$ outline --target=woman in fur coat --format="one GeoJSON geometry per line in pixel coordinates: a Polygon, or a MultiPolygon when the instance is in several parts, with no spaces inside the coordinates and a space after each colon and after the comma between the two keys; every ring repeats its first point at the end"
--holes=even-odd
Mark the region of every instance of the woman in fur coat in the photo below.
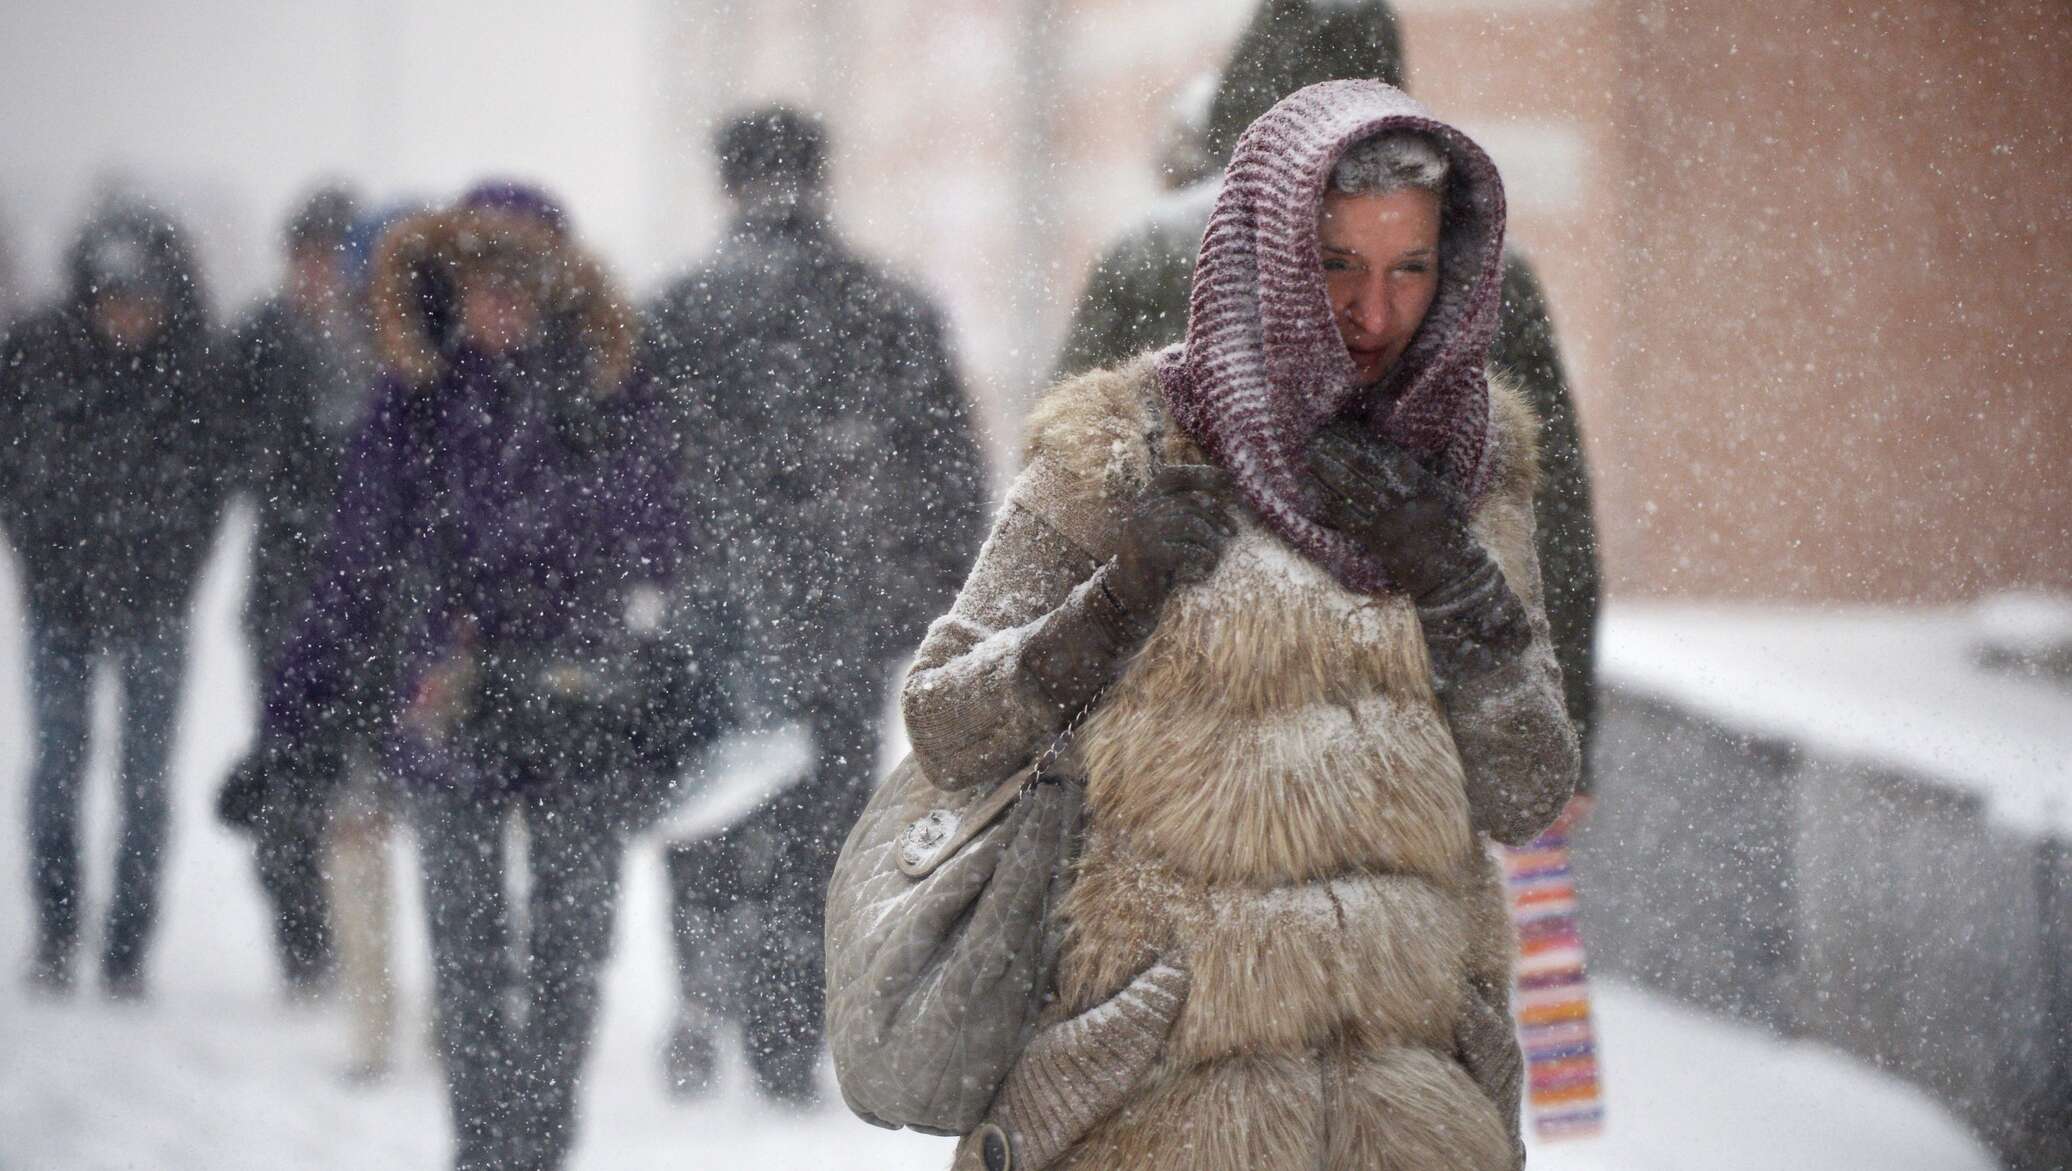
{"type": "Polygon", "coordinates": [[[1522,844],[1550,823],[1572,790],[1579,762],[1548,637],[1533,539],[1536,419],[1515,390],[1484,373],[1501,284],[1504,199],[1497,170],[1474,142],[1389,85],[1353,80],[1310,86],[1279,103],[1243,135],[1201,248],[1185,343],[1057,386],[1034,411],[1022,474],[953,610],[933,625],[901,695],[915,756],[938,786],[992,785],[1026,762],[1085,708],[1071,756],[1086,784],[1084,839],[1068,891],[1052,912],[1062,948],[1040,1025],[957,1166],[1216,1171],[1498,1169],[1522,1165],[1517,1119],[1520,1061],[1507,1006],[1512,940],[1486,839],[1522,844]]]}

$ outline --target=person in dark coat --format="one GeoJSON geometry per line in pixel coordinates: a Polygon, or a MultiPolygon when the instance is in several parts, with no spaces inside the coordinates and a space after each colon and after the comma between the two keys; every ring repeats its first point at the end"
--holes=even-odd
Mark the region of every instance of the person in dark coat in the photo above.
{"type": "Polygon", "coordinates": [[[21,292],[17,258],[10,241],[6,221],[0,221],[0,330],[11,324],[19,308],[21,292]]]}
{"type": "MultiPolygon", "coordinates": [[[[815,747],[811,775],[723,833],[671,851],[679,923],[746,919],[748,938],[724,942],[677,931],[688,993],[704,985],[712,964],[738,961],[749,1053],[761,1088],[781,1100],[810,1101],[822,1037],[821,904],[835,853],[873,786],[894,659],[910,655],[930,619],[953,597],[982,537],[987,477],[939,313],[924,294],[850,251],[828,222],[826,138],[818,120],[778,106],[736,118],[717,138],[721,178],[737,214],[729,235],[709,262],[665,291],[650,318],[655,368],[676,399],[701,496],[728,540],[730,555],[716,592],[726,599],[764,706],[809,725],[815,747]]],[[[710,1037],[692,1034],[673,1043],[710,1057],[710,1037]]]]}
{"type": "Polygon", "coordinates": [[[126,203],[108,208],[87,225],[69,255],[70,289],[61,300],[17,323],[0,350],[0,521],[21,560],[27,615],[35,755],[29,795],[32,882],[40,927],[30,982],[50,993],[69,989],[82,925],[79,819],[93,668],[104,658],[113,665],[123,690],[119,776],[121,821],[111,899],[102,935],[101,973],[107,993],[123,1000],[142,996],[168,831],[167,763],[185,663],[186,609],[219,520],[231,411],[210,353],[204,301],[184,234],[155,208],[126,203]]]}
{"type": "Polygon", "coordinates": [[[258,750],[239,770],[260,775],[266,790],[336,766],[336,737],[347,726],[375,737],[406,795],[424,872],[440,1039],[460,1168],[560,1168],[574,1142],[577,1087],[596,1017],[629,818],[661,774],[625,701],[686,539],[673,452],[649,387],[635,368],[636,325],[603,270],[571,241],[559,206],[531,188],[497,183],[478,188],[452,210],[407,218],[387,232],[374,267],[376,342],[384,371],[370,415],[346,456],[322,574],[270,684],[258,750]],[[514,940],[507,891],[506,822],[515,815],[527,826],[528,939],[514,940]],[[522,972],[522,1018],[506,1003],[512,971],[522,972]],[[361,666],[396,648],[378,671],[361,666]]]}
{"type": "MultiPolygon", "coordinates": [[[[1325,80],[1369,78],[1402,85],[1403,56],[1396,16],[1386,0],[1263,0],[1233,49],[1208,116],[1204,150],[1212,161],[1210,178],[1161,198],[1144,219],[1124,232],[1100,259],[1080,296],[1054,371],[1054,382],[1177,342],[1185,330],[1194,262],[1229,159],[1244,129],[1285,95],[1325,80]]],[[[1539,553],[1546,579],[1548,613],[1572,719],[1583,742],[1584,772],[1577,794],[1588,798],[1591,733],[1595,706],[1594,651],[1601,578],[1590,482],[1577,415],[1540,283],[1527,260],[1513,249],[1505,255],[1501,316],[1491,362],[1517,377],[1541,421],[1542,480],[1537,499],[1539,553]]]]}
{"type": "MultiPolygon", "coordinates": [[[[244,428],[238,484],[255,504],[258,528],[244,619],[255,662],[272,665],[281,655],[297,608],[309,595],[317,564],[315,555],[335,502],[340,459],[367,406],[374,372],[369,318],[347,275],[346,238],[358,213],[355,199],[344,189],[327,188],[314,193],[292,218],[285,233],[287,279],[281,292],[261,305],[238,328],[229,349],[244,428]]],[[[283,787],[252,815],[259,879],[273,906],[276,943],[290,994],[299,998],[320,992],[331,978],[333,951],[322,864],[329,787],[283,787]]]]}

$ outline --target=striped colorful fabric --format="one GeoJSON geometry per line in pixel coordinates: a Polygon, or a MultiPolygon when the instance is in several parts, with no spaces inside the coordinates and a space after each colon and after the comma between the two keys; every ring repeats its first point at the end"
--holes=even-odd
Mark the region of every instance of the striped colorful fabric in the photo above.
{"type": "Polygon", "coordinates": [[[1577,917],[1577,905],[1566,831],[1556,828],[1518,849],[1500,849],[1519,952],[1514,979],[1514,1004],[1527,1070],[1527,1104],[1535,1135],[1543,1141],[1599,1134],[1603,1125],[1601,1087],[1590,1007],[1585,958],[1577,917]]]}

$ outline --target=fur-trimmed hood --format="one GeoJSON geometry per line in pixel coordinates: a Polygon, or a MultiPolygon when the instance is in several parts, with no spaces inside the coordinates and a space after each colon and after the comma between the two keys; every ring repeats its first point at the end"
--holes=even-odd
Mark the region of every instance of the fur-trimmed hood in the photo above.
{"type": "Polygon", "coordinates": [[[589,386],[599,394],[615,392],[632,372],[638,324],[629,303],[595,259],[543,219],[495,207],[474,207],[427,212],[398,221],[382,238],[373,261],[370,292],[377,350],[383,366],[407,383],[421,387],[437,380],[446,369],[457,342],[459,297],[471,282],[493,278],[519,281],[537,291],[550,340],[573,346],[581,358],[589,386]]]}

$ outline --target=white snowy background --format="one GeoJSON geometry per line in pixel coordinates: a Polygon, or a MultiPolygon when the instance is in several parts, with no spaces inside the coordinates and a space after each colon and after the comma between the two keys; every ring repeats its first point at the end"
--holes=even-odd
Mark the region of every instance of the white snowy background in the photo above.
{"type": "MultiPolygon", "coordinates": [[[[380,196],[445,193],[488,170],[543,177],[571,203],[584,235],[635,288],[647,288],[690,256],[713,223],[700,111],[716,103],[711,59],[679,60],[683,30],[644,0],[320,4],[220,0],[178,5],[82,0],[60,5],[15,2],[0,10],[0,222],[27,293],[46,294],[85,199],[107,181],[136,178],[171,198],[194,224],[221,310],[237,309],[273,279],[278,217],[312,176],[338,169],[380,196]],[[499,41],[475,36],[490,15],[506,17],[499,41]]],[[[217,782],[251,735],[252,679],[235,623],[249,533],[238,520],[202,587],[173,774],[175,818],[149,1002],[117,1007],[86,983],[70,1002],[30,1000],[23,987],[32,930],[25,857],[26,677],[14,567],[0,554],[0,1170],[442,1168],[448,1153],[443,1088],[427,1045],[425,945],[407,834],[397,844],[398,967],[404,1014],[397,1076],[377,1088],[347,1083],[345,1026],[337,1011],[283,1005],[246,841],[215,825],[209,810],[217,782]]],[[[1923,1093],[1841,1054],[1704,1016],[1637,989],[1600,981],[1595,990],[1610,1125],[1603,1138],[1533,1150],[1534,1168],[1671,1171],[1743,1168],[1965,1171],[1994,1165],[1982,1147],[1923,1093]]],[[[1920,767],[1961,787],[1991,776],[1986,798],[2007,825],[2064,825],[2063,775],[2049,720],[2012,687],[1969,692],[1948,719],[1913,722],[1860,706],[1853,664],[1872,663],[1882,685],[1903,659],[1823,651],[1887,645],[1892,630],[1873,619],[1827,618],[1805,627],[1722,622],[1710,633],[1630,609],[1610,616],[1605,667],[1628,683],[1767,730],[1920,767]],[[1810,685],[1787,693],[1763,684],[1780,661],[1810,685]],[[2003,732],[1957,736],[1958,722],[2003,732]]],[[[586,1086],[579,1168],[942,1168],[947,1141],[874,1129],[850,1118],[835,1101],[803,1115],[758,1102],[737,1053],[713,1096],[685,1105],[664,1095],[658,1049],[675,991],[660,859],[650,842],[629,856],[603,1016],[586,1086]]],[[[940,182],[910,213],[939,228],[899,256],[943,285],[955,307],[990,303],[962,248],[972,226],[996,212],[968,176],[940,182]]],[[[111,713],[104,702],[88,788],[88,892],[104,901],[112,834],[111,713]]],[[[1027,364],[1019,316],[965,312],[955,320],[978,379],[1027,364]]],[[[732,744],[723,756],[742,772],[772,772],[798,751],[783,740],[732,744]]],[[[981,73],[1010,53],[949,26],[956,60],[981,73]]],[[[1226,35],[1247,2],[1199,0],[1202,40],[1226,35]]],[[[899,216],[851,224],[865,241],[902,239],[899,216]]],[[[1145,45],[1102,24],[1096,49],[1134,53],[1145,45]]],[[[1901,680],[1925,707],[1948,702],[1932,679],[1901,680]]],[[[1956,620],[1933,634],[1940,657],[1961,655],[1956,620]]],[[[845,111],[858,124],[893,118],[861,101],[845,111]]],[[[1505,0],[1504,10],[1563,7],[1559,0],[1505,0]]],[[[1520,145],[1571,160],[1542,134],[1520,145]]],[[[1136,199],[1134,189],[1074,196],[1136,199]]]]}
{"type": "MultiPolygon", "coordinates": [[[[201,585],[173,773],[175,821],[148,1002],[120,1007],[102,1001],[89,980],[65,1003],[29,998],[24,986],[32,928],[25,862],[26,677],[15,566],[0,576],[0,978],[0,1171],[241,1171],[245,1169],[436,1171],[448,1157],[443,1086],[428,1047],[426,948],[407,845],[398,856],[398,976],[404,1007],[397,1075],[375,1088],[346,1082],[344,1022],[334,1009],[284,1006],[245,841],[216,825],[209,809],[218,779],[249,738],[254,707],[250,670],[236,627],[250,522],[238,514],[201,585]]],[[[1604,1137],[1534,1149],[1530,1165],[1550,1171],[1844,1171],[1984,1171],[1994,1163],[1963,1128],[1921,1092],[1826,1048],[1786,1042],[1696,1013],[1631,987],[1599,982],[1596,993],[1610,1122],[1604,1137]]],[[[760,1103],[736,1052],[711,1096],[686,1105],[665,1096],[657,1050],[676,995],[661,864],[652,842],[630,853],[602,1020],[585,1091],[578,1171],[664,1169],[933,1169],[947,1166],[951,1145],[943,1139],[880,1130],[852,1119],[835,1100],[805,1114],[760,1103]]],[[[88,786],[88,887],[96,906],[105,895],[112,827],[111,690],[104,692],[88,786]]],[[[767,770],[797,756],[796,745],[766,742],[730,745],[721,764],[767,770]]]]}

